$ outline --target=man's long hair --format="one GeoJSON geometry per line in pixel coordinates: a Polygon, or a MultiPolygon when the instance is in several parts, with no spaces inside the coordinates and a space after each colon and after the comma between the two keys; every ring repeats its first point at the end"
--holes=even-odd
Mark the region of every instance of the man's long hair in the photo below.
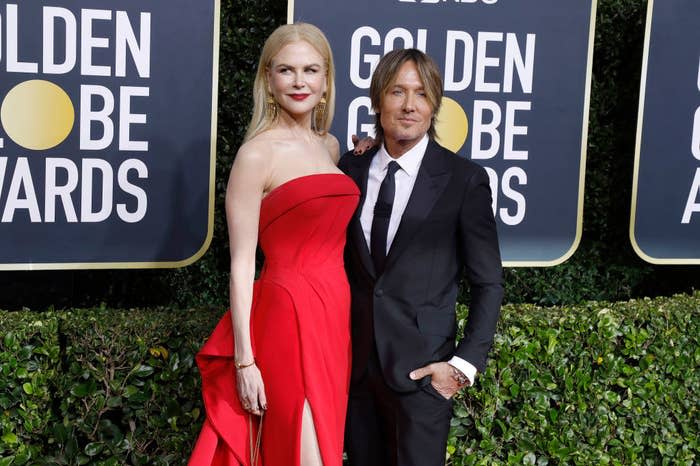
{"type": "Polygon", "coordinates": [[[400,69],[404,63],[411,61],[415,64],[433,113],[430,126],[427,133],[431,139],[436,138],[435,117],[439,110],[443,94],[443,83],[438,67],[430,57],[417,48],[394,50],[386,54],[379,62],[372,77],[370,89],[371,104],[375,113],[375,139],[382,143],[384,134],[381,124],[381,117],[380,113],[382,99],[387,90],[393,85],[400,69]]]}

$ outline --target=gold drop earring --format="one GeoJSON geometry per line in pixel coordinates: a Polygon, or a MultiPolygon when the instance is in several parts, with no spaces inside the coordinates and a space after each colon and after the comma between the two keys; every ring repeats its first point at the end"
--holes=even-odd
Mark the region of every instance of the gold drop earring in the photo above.
{"type": "Polygon", "coordinates": [[[315,109],[314,115],[315,129],[318,130],[323,127],[323,125],[326,115],[326,107],[327,103],[326,99],[324,95],[320,100],[315,109]]]}
{"type": "Polygon", "coordinates": [[[268,94],[266,101],[266,116],[268,120],[272,121],[277,118],[278,110],[278,104],[275,100],[271,94],[268,94]]]}

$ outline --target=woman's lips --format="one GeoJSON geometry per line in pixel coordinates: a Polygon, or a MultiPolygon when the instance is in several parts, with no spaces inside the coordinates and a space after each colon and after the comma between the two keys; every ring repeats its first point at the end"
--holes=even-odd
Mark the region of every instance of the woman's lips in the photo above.
{"type": "Polygon", "coordinates": [[[290,97],[295,100],[299,101],[303,101],[304,100],[311,95],[309,94],[290,94],[290,97]]]}

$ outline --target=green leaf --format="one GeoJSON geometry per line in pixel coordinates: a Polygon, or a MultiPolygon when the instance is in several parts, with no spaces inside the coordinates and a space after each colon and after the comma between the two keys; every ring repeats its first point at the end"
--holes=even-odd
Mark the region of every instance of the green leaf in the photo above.
{"type": "Polygon", "coordinates": [[[138,393],[139,393],[139,389],[136,387],[132,385],[128,385],[124,388],[123,395],[125,398],[129,398],[138,393]]]}
{"type": "Polygon", "coordinates": [[[14,346],[15,341],[15,337],[13,332],[9,332],[4,335],[3,342],[5,348],[10,349],[14,346]]]}
{"type": "Polygon", "coordinates": [[[113,397],[111,397],[107,399],[106,405],[110,408],[114,408],[118,407],[122,405],[122,401],[121,397],[117,396],[113,397]]]}
{"type": "Polygon", "coordinates": [[[137,366],[135,369],[133,373],[138,377],[147,377],[151,375],[154,371],[153,367],[146,365],[140,364],[142,365],[137,366]]]}
{"type": "Polygon", "coordinates": [[[13,444],[18,443],[18,438],[15,433],[9,432],[5,434],[4,434],[1,438],[3,442],[9,444],[13,444]]]}
{"type": "Polygon", "coordinates": [[[32,384],[28,382],[27,382],[22,385],[22,387],[23,389],[26,394],[31,395],[34,393],[34,388],[32,384]]]}
{"type": "Polygon", "coordinates": [[[31,457],[31,455],[28,451],[24,451],[16,454],[14,460],[14,464],[18,465],[22,465],[27,463],[31,457]]]}
{"type": "Polygon", "coordinates": [[[84,383],[78,384],[72,388],[71,387],[70,393],[79,398],[83,398],[92,394],[96,391],[96,383],[92,380],[88,380],[90,381],[84,383]]]}
{"type": "Polygon", "coordinates": [[[91,442],[86,445],[84,449],[84,453],[89,456],[92,457],[97,455],[103,450],[104,446],[104,444],[100,442],[91,442]]]}

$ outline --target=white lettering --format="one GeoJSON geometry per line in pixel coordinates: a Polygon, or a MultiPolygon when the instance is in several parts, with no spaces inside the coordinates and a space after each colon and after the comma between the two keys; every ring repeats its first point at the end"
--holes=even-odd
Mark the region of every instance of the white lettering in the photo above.
{"type": "Polygon", "coordinates": [[[114,97],[109,89],[103,86],[91,85],[81,85],[80,138],[80,150],[100,150],[104,149],[110,145],[114,136],[114,124],[110,117],[114,109],[114,97]],[[99,139],[92,139],[92,122],[96,122],[101,123],[103,130],[103,136],[99,139]],[[101,109],[97,110],[92,109],[92,96],[98,96],[102,98],[103,105],[101,109]]]}
{"type": "Polygon", "coordinates": [[[516,178],[520,186],[527,185],[527,176],[524,170],[519,167],[509,167],[503,174],[501,182],[501,188],[504,195],[515,202],[516,206],[516,211],[512,216],[508,209],[503,207],[499,209],[500,217],[504,224],[512,226],[520,224],[524,218],[526,210],[526,201],[524,196],[519,192],[514,190],[511,185],[511,179],[516,178]]]}
{"type": "Polygon", "coordinates": [[[149,97],[149,88],[145,87],[137,87],[123,86],[120,90],[119,134],[119,149],[122,151],[148,151],[148,141],[134,141],[130,140],[130,124],[146,124],[148,115],[131,113],[131,97],[149,97]]]}
{"type": "Polygon", "coordinates": [[[495,218],[496,213],[498,193],[499,192],[498,187],[498,176],[494,169],[488,167],[484,167],[489,179],[489,184],[492,195],[492,211],[495,218]]]}
{"type": "Polygon", "coordinates": [[[100,159],[84,158],[82,164],[81,203],[81,222],[101,222],[108,218],[112,211],[113,197],[113,171],[111,166],[107,161],[100,159]],[[93,212],[93,192],[95,185],[93,178],[93,172],[96,170],[100,171],[102,179],[102,190],[101,207],[99,211],[93,212]]]}
{"type": "MultiPolygon", "coordinates": [[[[387,34],[385,38],[384,49],[385,54],[397,48],[413,48],[414,46],[413,37],[410,31],[404,28],[397,28],[391,29],[387,34]],[[395,43],[397,39],[401,39],[404,45],[397,47],[395,43]]],[[[425,52],[427,37],[427,29],[418,29],[417,39],[415,48],[425,52]]]]}
{"type": "Polygon", "coordinates": [[[527,34],[526,45],[526,57],[523,58],[518,44],[517,37],[513,32],[506,35],[506,46],[504,64],[504,79],[503,90],[506,94],[512,92],[514,67],[517,71],[521,87],[524,93],[532,93],[532,86],[534,71],[534,64],[535,44],[536,34],[527,34]]]}
{"type": "Polygon", "coordinates": [[[32,223],[41,222],[41,218],[27,157],[18,157],[8,194],[1,222],[6,223],[13,221],[15,210],[20,209],[27,209],[32,223]],[[22,199],[20,197],[20,188],[24,188],[26,198],[22,199]]]}
{"type": "Polygon", "coordinates": [[[127,210],[126,204],[117,204],[117,214],[122,220],[128,223],[134,223],[143,219],[147,211],[147,195],[143,189],[135,185],[131,184],[128,180],[128,172],[133,169],[137,172],[139,178],[143,179],[148,177],[148,170],[146,166],[142,161],[135,159],[129,159],[120,165],[118,172],[118,185],[123,191],[134,196],[137,200],[137,206],[135,211],[131,212],[127,210]]]}
{"type": "Polygon", "coordinates": [[[44,6],[43,11],[43,59],[42,68],[44,73],[49,74],[60,74],[67,73],[75,67],[76,60],[77,28],[76,19],[70,11],[64,8],[44,6]],[[65,58],[63,63],[56,63],[55,50],[55,21],[60,18],[64,22],[66,36],[65,45],[65,58]]]}
{"type": "Polygon", "coordinates": [[[2,189],[3,187],[6,169],[8,157],[0,157],[0,194],[2,193],[2,189]]]}
{"type": "Polygon", "coordinates": [[[93,65],[92,58],[93,60],[92,51],[95,48],[109,48],[109,38],[93,37],[93,20],[111,20],[112,12],[108,10],[81,9],[81,74],[85,76],[110,76],[111,72],[110,66],[93,65]]]}
{"type": "Polygon", "coordinates": [[[403,28],[394,28],[389,31],[385,37],[384,50],[385,54],[397,48],[413,48],[413,38],[410,32],[403,28]],[[400,38],[404,45],[397,47],[395,45],[395,41],[400,38]]]}
{"type": "Polygon", "coordinates": [[[357,29],[353,34],[351,40],[350,75],[350,79],[355,86],[362,89],[369,89],[372,75],[380,58],[380,54],[363,54],[363,63],[369,64],[369,73],[364,77],[360,76],[360,72],[361,42],[364,37],[369,38],[371,46],[378,46],[382,43],[380,36],[376,29],[368,26],[364,26],[357,29]]]}
{"type": "Polygon", "coordinates": [[[473,159],[489,159],[494,157],[498,152],[500,145],[500,136],[498,129],[501,122],[501,112],[500,108],[496,102],[485,100],[475,100],[474,103],[471,157],[473,159]],[[482,149],[482,136],[485,132],[490,136],[491,142],[490,146],[486,149],[482,149]],[[490,122],[486,123],[484,120],[484,114],[487,110],[492,116],[490,122]]]}
{"type": "Polygon", "coordinates": [[[686,224],[690,223],[692,214],[696,212],[700,212],[700,168],[697,168],[695,174],[690,190],[684,211],[681,222],[682,224],[686,224]]]}
{"type": "Polygon", "coordinates": [[[693,156],[698,160],[700,160],[700,108],[699,106],[695,113],[694,118],[692,139],[691,148],[693,156]]]}
{"type": "Polygon", "coordinates": [[[354,99],[350,104],[348,108],[347,140],[346,142],[348,150],[352,149],[354,145],[352,141],[352,135],[355,134],[359,135],[364,133],[371,137],[375,136],[374,124],[363,124],[358,128],[358,116],[360,108],[365,108],[368,110],[367,115],[374,115],[375,113],[371,107],[371,99],[365,96],[361,96],[354,99]]]}
{"type": "Polygon", "coordinates": [[[18,28],[18,10],[17,5],[6,4],[7,38],[7,72],[38,73],[38,64],[31,62],[22,62],[18,60],[18,39],[19,35],[18,28]]]}
{"type": "Polygon", "coordinates": [[[56,197],[60,198],[66,218],[68,222],[77,222],[77,218],[71,195],[76,188],[78,183],[78,169],[74,162],[66,158],[47,158],[46,163],[44,215],[45,222],[51,223],[55,222],[55,211],[56,197]],[[67,176],[67,180],[64,185],[58,186],[56,180],[56,171],[60,168],[66,171],[67,176]]]}
{"type": "Polygon", "coordinates": [[[139,75],[142,78],[150,78],[150,50],[151,18],[150,13],[142,12],[140,16],[140,40],[137,42],[133,29],[129,21],[127,13],[123,11],[116,11],[116,37],[115,41],[116,49],[116,57],[115,74],[119,77],[126,77],[126,49],[128,47],[139,75]]]}
{"type": "Polygon", "coordinates": [[[528,131],[528,126],[515,126],[515,111],[529,111],[531,108],[531,102],[525,101],[508,101],[506,105],[505,130],[504,141],[504,151],[503,158],[506,160],[528,160],[528,150],[513,150],[513,140],[516,135],[527,135],[528,131]]]}
{"type": "Polygon", "coordinates": [[[502,42],[503,38],[503,33],[491,32],[479,32],[478,36],[477,45],[476,73],[475,78],[475,92],[500,92],[500,86],[498,83],[486,82],[486,69],[492,67],[498,67],[500,63],[500,59],[496,57],[491,57],[487,56],[487,47],[489,42],[502,42]]]}
{"type": "Polygon", "coordinates": [[[474,43],[471,35],[464,31],[455,31],[447,30],[447,36],[445,66],[445,82],[444,86],[446,91],[461,91],[467,89],[471,82],[472,74],[474,47],[474,43]],[[458,41],[464,44],[464,52],[462,76],[461,81],[455,81],[455,65],[456,45],[458,41]]]}

